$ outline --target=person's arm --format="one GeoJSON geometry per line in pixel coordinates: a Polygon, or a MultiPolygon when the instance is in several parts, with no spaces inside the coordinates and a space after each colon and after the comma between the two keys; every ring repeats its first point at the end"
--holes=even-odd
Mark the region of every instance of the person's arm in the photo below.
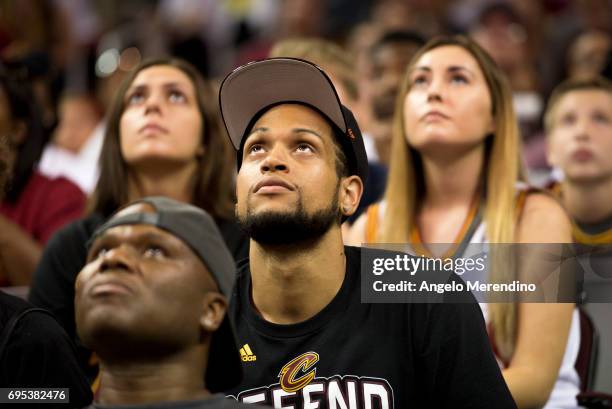
{"type": "MultiPolygon", "coordinates": [[[[519,408],[542,407],[548,399],[557,378],[566,347],[574,304],[568,303],[520,303],[518,307],[518,322],[516,343],[514,353],[508,367],[501,371],[519,408]]],[[[527,197],[518,230],[518,241],[522,243],[571,243],[571,225],[565,212],[553,199],[541,194],[532,194],[527,197]]]]}
{"type": "Polygon", "coordinates": [[[4,216],[0,214],[0,270],[8,279],[11,285],[22,286],[26,286],[30,284],[32,275],[39,261],[42,251],[40,245],[26,232],[19,226],[4,216]]]}

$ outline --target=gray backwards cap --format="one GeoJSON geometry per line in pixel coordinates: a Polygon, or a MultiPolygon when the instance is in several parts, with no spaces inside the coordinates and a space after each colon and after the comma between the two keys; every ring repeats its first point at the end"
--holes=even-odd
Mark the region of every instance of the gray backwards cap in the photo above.
{"type": "MultiPolygon", "coordinates": [[[[172,234],[187,244],[201,260],[210,272],[221,291],[229,300],[234,284],[236,268],[235,263],[216,224],[211,216],[200,208],[163,197],[148,197],[130,203],[127,207],[140,203],[145,203],[150,205],[155,209],[155,213],[135,213],[113,216],[95,231],[90,239],[90,243],[107,230],[115,226],[135,224],[145,224],[155,226],[172,234]]],[[[237,385],[242,377],[242,370],[233,323],[228,313],[217,331],[212,334],[207,370],[205,375],[206,385],[211,392],[219,392],[227,390],[237,385]]]]}

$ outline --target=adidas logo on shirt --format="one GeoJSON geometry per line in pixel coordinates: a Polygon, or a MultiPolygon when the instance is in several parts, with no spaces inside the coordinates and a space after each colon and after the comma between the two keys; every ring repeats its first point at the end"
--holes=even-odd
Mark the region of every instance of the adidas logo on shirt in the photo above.
{"type": "Polygon", "coordinates": [[[245,344],[241,349],[240,347],[240,352],[241,358],[243,362],[249,362],[256,361],[256,355],[254,355],[251,349],[248,344],[245,344]]]}

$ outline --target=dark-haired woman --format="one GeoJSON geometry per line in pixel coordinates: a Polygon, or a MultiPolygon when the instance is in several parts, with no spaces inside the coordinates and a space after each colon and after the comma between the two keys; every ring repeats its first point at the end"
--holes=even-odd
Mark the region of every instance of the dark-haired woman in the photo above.
{"type": "MultiPolygon", "coordinates": [[[[232,183],[232,157],[217,114],[216,100],[210,87],[193,67],[184,61],[175,59],[159,59],[144,63],[134,70],[122,85],[111,108],[100,160],[100,177],[92,198],[87,217],[71,225],[54,236],[45,250],[35,275],[30,294],[31,303],[53,311],[70,335],[75,337],[74,309],[73,305],[75,277],[84,265],[86,258],[86,244],[92,232],[109,216],[121,206],[141,197],[159,195],[194,204],[206,210],[213,216],[236,260],[248,256],[248,242],[233,220],[232,183]]],[[[84,360],[90,355],[84,350],[84,360]]]]}

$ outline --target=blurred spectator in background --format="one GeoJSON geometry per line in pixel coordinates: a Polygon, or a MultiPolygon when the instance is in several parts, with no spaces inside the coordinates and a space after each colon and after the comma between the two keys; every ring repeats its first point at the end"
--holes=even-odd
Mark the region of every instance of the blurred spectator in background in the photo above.
{"type": "MultiPolygon", "coordinates": [[[[547,167],[544,136],[538,132],[540,128],[540,120],[544,104],[540,91],[537,72],[537,63],[534,58],[534,48],[536,47],[529,35],[534,36],[534,32],[529,32],[521,16],[512,3],[504,2],[495,2],[486,5],[481,9],[473,25],[470,29],[470,33],[476,42],[487,51],[498,65],[508,77],[513,94],[513,104],[516,112],[523,143],[523,152],[528,169],[543,169],[543,173],[547,173],[547,167]]],[[[533,41],[537,42],[537,36],[533,41]]]]}
{"type": "Polygon", "coordinates": [[[478,17],[476,24],[471,28],[470,33],[476,42],[487,51],[508,77],[513,93],[514,107],[517,114],[523,135],[530,135],[536,130],[538,121],[543,107],[543,102],[539,93],[537,79],[536,65],[530,54],[528,33],[520,17],[511,5],[503,3],[494,3],[483,8],[478,17]]]}
{"type": "Polygon", "coordinates": [[[559,168],[563,175],[562,180],[552,189],[560,192],[563,203],[574,220],[573,233],[575,240],[585,244],[612,244],[612,133],[612,82],[599,77],[591,79],[579,80],[568,80],[559,85],[552,94],[545,118],[546,131],[548,136],[548,158],[551,164],[559,168]]]}
{"type": "MultiPolygon", "coordinates": [[[[233,220],[233,185],[231,175],[233,160],[218,114],[217,100],[208,84],[194,67],[182,60],[167,58],[161,58],[144,62],[131,72],[119,89],[109,113],[105,138],[100,159],[100,176],[91,200],[87,216],[59,231],[48,244],[34,276],[29,298],[33,304],[52,311],[71,337],[75,337],[74,306],[74,287],[76,276],[85,264],[87,254],[85,245],[94,231],[115,211],[131,201],[147,196],[164,196],[196,205],[212,214],[236,261],[248,256],[248,242],[233,220]]],[[[97,366],[91,366],[89,351],[81,349],[81,363],[93,380],[97,366]]]]}
{"type": "Polygon", "coordinates": [[[504,3],[493,3],[483,8],[480,12],[475,23],[470,30],[470,34],[478,44],[486,50],[508,77],[513,91],[518,92],[528,92],[536,90],[536,74],[534,65],[530,58],[527,33],[519,15],[511,5],[504,3]]]}
{"type": "Polygon", "coordinates": [[[450,2],[443,0],[380,0],[373,2],[371,12],[371,21],[383,31],[412,30],[421,33],[427,37],[446,33],[448,24],[446,20],[447,12],[450,2]]]}
{"type": "Polygon", "coordinates": [[[565,81],[556,88],[551,97],[545,118],[548,147],[548,157],[552,165],[557,167],[562,175],[562,181],[555,181],[548,187],[558,195],[573,220],[572,233],[579,254],[584,254],[579,258],[584,274],[584,281],[582,290],[583,301],[599,333],[598,361],[595,368],[596,380],[595,390],[612,391],[612,306],[609,302],[612,290],[612,81],[597,77],[592,79],[565,81]]]}
{"type": "Polygon", "coordinates": [[[166,25],[166,30],[167,40],[170,44],[170,54],[188,61],[193,65],[204,75],[209,76],[208,46],[201,34],[201,27],[205,25],[200,22],[201,18],[206,16],[206,13],[193,13],[185,14],[191,10],[183,10],[182,19],[174,24],[170,25],[166,25]]]}
{"type": "Polygon", "coordinates": [[[78,187],[64,178],[51,179],[38,172],[35,168],[41,154],[46,138],[38,108],[26,84],[11,78],[7,72],[1,72],[0,77],[0,133],[9,143],[10,183],[4,199],[0,204],[0,282],[4,285],[28,285],[32,274],[40,258],[41,248],[58,228],[81,215],[85,205],[85,197],[78,187]]]}
{"type": "Polygon", "coordinates": [[[43,126],[47,131],[55,127],[57,99],[63,85],[63,73],[74,53],[74,44],[73,39],[70,35],[70,26],[63,10],[51,0],[26,0],[17,2],[5,1],[0,3],[0,56],[6,64],[18,63],[21,69],[24,70],[39,106],[43,126]]]}
{"type": "Polygon", "coordinates": [[[370,22],[364,22],[354,27],[348,36],[346,43],[347,50],[354,56],[356,64],[355,68],[357,81],[361,90],[362,87],[362,81],[364,81],[369,69],[369,50],[382,34],[381,29],[370,22]]]}
{"type": "Polygon", "coordinates": [[[579,33],[570,44],[566,58],[567,70],[567,78],[574,80],[591,80],[599,76],[603,70],[606,62],[607,55],[612,49],[612,38],[610,34],[604,31],[598,30],[592,30],[579,33]]]}
{"type": "Polygon", "coordinates": [[[364,139],[369,140],[368,159],[372,162],[379,162],[385,166],[389,165],[392,121],[398,92],[402,77],[409,62],[418,49],[425,44],[425,40],[420,34],[410,31],[390,31],[383,34],[369,49],[368,70],[366,80],[362,82],[364,96],[369,112],[369,121],[364,125],[365,131],[364,139]]]}
{"type": "Polygon", "coordinates": [[[612,8],[609,0],[577,0],[573,2],[569,2],[574,9],[581,24],[585,29],[604,30],[609,32],[612,28],[611,26],[612,18],[612,8]]]}
{"type": "Polygon", "coordinates": [[[225,48],[210,49],[211,34],[222,25],[226,38],[231,35],[232,23],[223,9],[223,2],[204,0],[187,0],[175,1],[163,0],[158,3],[155,14],[155,18],[157,23],[163,31],[164,35],[161,40],[166,44],[167,53],[191,62],[204,76],[209,76],[211,71],[211,63],[217,58],[224,60],[226,50],[232,48],[230,42],[215,45],[225,45],[225,48]],[[214,50],[218,51],[216,56],[214,50]]]}
{"type": "Polygon", "coordinates": [[[53,143],[57,146],[73,153],[78,153],[88,141],[89,137],[98,125],[102,116],[102,112],[96,100],[91,96],[86,94],[68,93],[61,98],[59,106],[59,116],[60,120],[53,136],[53,143]]]}
{"type": "Polygon", "coordinates": [[[79,186],[81,190],[88,194],[93,191],[99,174],[98,163],[99,156],[103,141],[104,127],[101,108],[94,96],[83,93],[68,93],[61,98],[59,109],[59,121],[50,143],[45,148],[39,166],[39,171],[50,177],[63,176],[79,186]]]}
{"type": "Polygon", "coordinates": [[[309,36],[321,36],[323,33],[323,20],[325,8],[325,0],[286,0],[281,3],[279,17],[279,34],[281,38],[288,38],[300,36],[306,37],[309,36]]]}
{"type": "Polygon", "coordinates": [[[241,25],[240,35],[238,39],[239,43],[239,52],[232,68],[254,60],[265,58],[270,55],[271,49],[276,41],[294,38],[322,37],[323,33],[323,26],[325,19],[325,0],[287,0],[275,3],[276,7],[272,8],[275,18],[271,25],[272,29],[259,35],[248,30],[248,25],[241,25]],[[251,38],[245,38],[247,33],[251,38]]]}
{"type": "MultiPolygon", "coordinates": [[[[369,18],[354,25],[347,38],[347,47],[355,56],[357,63],[356,67],[359,86],[364,92],[364,99],[368,99],[368,87],[370,82],[372,53],[371,52],[373,45],[388,33],[397,32],[404,32],[415,33],[419,36],[430,36],[447,32],[446,17],[448,13],[450,3],[444,0],[425,1],[419,0],[375,0],[370,2],[370,14],[369,18]]],[[[361,129],[365,131],[364,138],[369,159],[379,161],[377,154],[368,135],[370,118],[365,118],[360,123],[361,129]]],[[[407,55],[406,60],[411,58],[407,55]]]]}

